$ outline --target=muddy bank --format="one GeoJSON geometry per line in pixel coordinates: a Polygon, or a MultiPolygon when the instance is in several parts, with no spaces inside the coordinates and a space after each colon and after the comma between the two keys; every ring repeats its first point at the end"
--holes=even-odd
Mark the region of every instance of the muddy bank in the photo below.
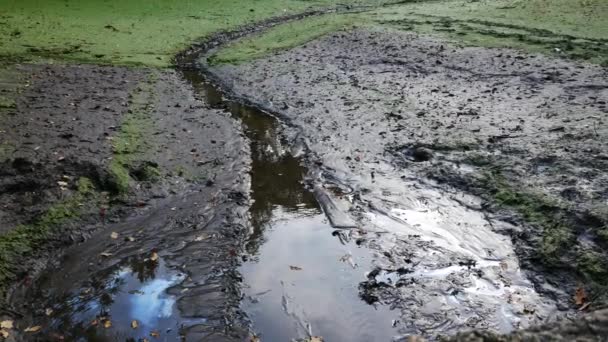
{"type": "Polygon", "coordinates": [[[3,119],[3,143],[11,146],[3,156],[2,185],[12,191],[2,191],[3,222],[3,282],[17,281],[2,312],[5,318],[15,319],[16,330],[10,336],[29,327],[42,327],[37,334],[25,334],[17,339],[35,340],[91,338],[113,339],[119,336],[143,337],[153,333],[165,338],[208,336],[220,339],[247,335],[246,331],[235,328],[227,332],[226,327],[238,321],[238,290],[234,287],[238,276],[234,271],[237,253],[247,229],[249,147],[239,124],[224,111],[212,108],[197,97],[192,85],[176,72],[155,70],[89,66],[26,66],[18,67],[27,84],[3,119]],[[67,252],[61,248],[76,243],[67,252]],[[139,329],[130,327],[135,319],[139,329]]]}
{"type": "Polygon", "coordinates": [[[361,287],[361,297],[371,303],[382,303],[401,310],[400,331],[405,334],[420,334],[431,337],[474,328],[501,332],[560,319],[573,309],[573,296],[580,283],[590,293],[583,301],[587,309],[601,305],[601,285],[605,279],[605,170],[606,129],[603,121],[607,101],[606,72],[603,68],[499,49],[463,48],[413,34],[382,30],[361,30],[333,34],[299,48],[238,66],[220,66],[211,70],[215,80],[233,93],[282,117],[294,131],[291,138],[303,140],[310,151],[307,161],[318,172],[312,182],[321,186],[337,207],[365,231],[382,233],[364,240],[366,246],[380,252],[361,287]]]}

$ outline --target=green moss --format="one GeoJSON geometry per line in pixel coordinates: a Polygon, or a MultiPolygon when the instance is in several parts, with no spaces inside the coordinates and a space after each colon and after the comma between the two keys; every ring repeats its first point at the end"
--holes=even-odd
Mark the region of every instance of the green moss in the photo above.
{"type": "MultiPolygon", "coordinates": [[[[151,121],[149,105],[154,99],[153,84],[152,77],[149,82],[142,82],[131,97],[131,104],[118,132],[112,139],[112,147],[113,155],[112,160],[109,165],[109,175],[110,173],[109,185],[117,195],[127,193],[132,179],[130,174],[136,162],[144,157],[145,153],[149,150],[150,144],[148,140],[153,128],[153,122],[151,121]]],[[[151,173],[160,175],[160,171],[151,173]]]]}
{"type": "Polygon", "coordinates": [[[517,212],[527,222],[542,229],[542,238],[539,253],[539,255],[544,262],[548,264],[554,264],[559,263],[561,257],[575,242],[574,236],[572,230],[567,225],[561,216],[562,209],[560,203],[556,202],[540,192],[525,191],[511,185],[497,172],[487,173],[485,182],[493,194],[494,200],[497,204],[507,207],[517,212]]]}
{"type": "Polygon", "coordinates": [[[93,183],[89,178],[85,177],[80,177],[77,182],[77,189],[80,194],[85,195],[91,194],[95,191],[95,187],[93,183]]]}
{"type": "Polygon", "coordinates": [[[602,254],[589,250],[582,250],[578,252],[577,262],[577,266],[580,272],[584,275],[588,277],[592,281],[597,282],[601,284],[608,285],[608,261],[602,254]]]}
{"type": "Polygon", "coordinates": [[[36,57],[64,60],[76,60],[97,63],[131,64],[167,67],[176,53],[198,39],[220,30],[230,29],[267,18],[300,12],[307,9],[363,2],[374,4],[381,0],[258,0],[245,2],[238,0],[127,1],[111,0],[104,1],[88,0],[0,0],[2,20],[0,27],[0,55],[31,59],[36,57]]]}
{"type": "Polygon", "coordinates": [[[116,158],[111,161],[109,167],[109,171],[110,177],[108,186],[117,194],[123,194],[128,192],[131,179],[127,166],[124,161],[120,158],[116,158]]]}
{"type": "Polygon", "coordinates": [[[5,108],[14,108],[15,106],[15,101],[5,96],[0,95],[0,109],[5,108]]]}
{"type": "Polygon", "coordinates": [[[245,38],[228,45],[210,58],[210,64],[235,63],[240,63],[264,56],[277,51],[288,49],[301,45],[331,32],[346,28],[352,28],[357,20],[362,20],[362,16],[352,15],[338,15],[332,14],[319,17],[311,17],[300,20],[289,22],[272,28],[256,36],[245,38]]]}

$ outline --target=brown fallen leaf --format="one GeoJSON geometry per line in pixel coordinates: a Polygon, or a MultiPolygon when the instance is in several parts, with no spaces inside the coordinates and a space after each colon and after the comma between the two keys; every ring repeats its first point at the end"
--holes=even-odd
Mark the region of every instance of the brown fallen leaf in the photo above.
{"type": "Polygon", "coordinates": [[[112,322],[109,320],[105,320],[103,324],[104,328],[108,329],[108,328],[112,327],[112,322]]]}
{"type": "Polygon", "coordinates": [[[250,342],[261,342],[261,340],[258,336],[254,335],[252,337],[251,335],[250,342]]]}
{"type": "Polygon", "coordinates": [[[112,240],[113,239],[118,239],[118,235],[119,236],[117,232],[112,232],[110,236],[112,240]]]}
{"type": "Polygon", "coordinates": [[[34,326],[26,328],[24,331],[25,332],[34,333],[39,332],[42,328],[42,326],[38,325],[39,326],[34,326]]]}
{"type": "Polygon", "coordinates": [[[153,252],[150,257],[150,260],[153,261],[157,261],[159,258],[158,254],[155,252],[153,252]]]}
{"type": "Polygon", "coordinates": [[[587,296],[585,291],[583,287],[581,286],[577,287],[577,288],[575,292],[574,299],[575,303],[577,306],[581,306],[585,304],[587,300],[587,296]]]}
{"type": "Polygon", "coordinates": [[[14,325],[12,320],[5,320],[0,322],[0,329],[13,329],[13,327],[14,325]]]}
{"type": "Polygon", "coordinates": [[[137,329],[139,325],[137,320],[133,320],[131,323],[131,327],[134,329],[137,329]]]}
{"type": "Polygon", "coordinates": [[[159,338],[160,336],[160,332],[156,330],[154,330],[150,332],[150,336],[155,338],[159,338]]]}
{"type": "Polygon", "coordinates": [[[299,271],[303,269],[297,266],[293,266],[291,265],[288,267],[292,270],[299,271]]]}
{"type": "Polygon", "coordinates": [[[7,330],[2,330],[4,329],[0,330],[0,337],[4,338],[4,339],[8,338],[10,334],[9,333],[7,330]]]}

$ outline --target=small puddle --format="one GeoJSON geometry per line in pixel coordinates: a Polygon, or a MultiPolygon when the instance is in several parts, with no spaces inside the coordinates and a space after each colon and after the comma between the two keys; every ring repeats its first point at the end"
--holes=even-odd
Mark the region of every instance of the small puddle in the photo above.
{"type": "Polygon", "coordinates": [[[63,301],[55,301],[59,303],[46,309],[48,315],[52,315],[53,318],[46,330],[48,338],[62,340],[112,341],[122,340],[133,341],[153,337],[161,337],[160,341],[171,341],[179,339],[179,328],[184,322],[176,311],[175,297],[166,292],[172,287],[182,282],[186,278],[185,274],[168,267],[163,259],[152,260],[132,258],[124,263],[114,267],[88,282],[76,292],[67,294],[63,301]]]}
{"type": "Polygon", "coordinates": [[[333,229],[320,207],[312,191],[306,188],[304,180],[308,173],[301,160],[295,157],[281,136],[282,127],[276,119],[254,108],[223,100],[220,92],[197,75],[193,74],[188,77],[210,105],[217,108],[227,108],[234,117],[242,121],[247,136],[251,141],[252,164],[251,177],[252,181],[251,194],[253,201],[250,210],[250,220],[252,231],[245,245],[248,260],[243,263],[239,270],[243,277],[243,297],[242,308],[247,314],[253,330],[262,341],[288,341],[320,336],[329,341],[389,341],[398,333],[393,326],[399,313],[390,310],[387,306],[367,304],[360,296],[359,284],[367,279],[366,274],[372,267],[373,252],[354,243],[358,230],[337,230],[333,229]]]}

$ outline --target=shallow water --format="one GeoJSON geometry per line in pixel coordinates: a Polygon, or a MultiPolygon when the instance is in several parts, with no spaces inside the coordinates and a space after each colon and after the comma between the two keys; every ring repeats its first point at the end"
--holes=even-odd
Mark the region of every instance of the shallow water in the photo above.
{"type": "MultiPolygon", "coordinates": [[[[399,313],[391,310],[387,306],[366,304],[359,296],[359,283],[365,280],[374,256],[372,251],[357,245],[349,236],[356,236],[357,232],[337,232],[328,222],[307,182],[309,172],[303,165],[303,161],[293,156],[291,148],[282,135],[284,127],[274,118],[256,109],[231,102],[226,102],[230,112],[243,123],[247,136],[251,141],[252,163],[251,175],[252,179],[251,194],[253,202],[250,209],[251,234],[246,242],[247,261],[238,269],[243,277],[243,299],[242,307],[251,322],[252,329],[263,341],[286,341],[320,335],[328,341],[389,341],[397,332],[393,325],[399,313]]],[[[222,103],[221,94],[207,83],[198,83],[209,103],[218,105],[222,103]]]]}

